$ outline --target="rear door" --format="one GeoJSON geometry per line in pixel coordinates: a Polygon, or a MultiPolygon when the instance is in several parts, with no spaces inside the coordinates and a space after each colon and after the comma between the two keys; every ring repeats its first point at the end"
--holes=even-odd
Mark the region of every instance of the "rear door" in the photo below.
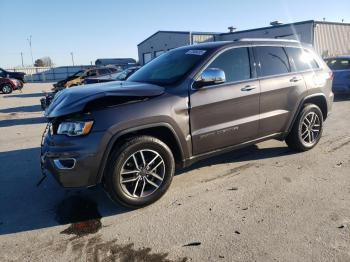
{"type": "Polygon", "coordinates": [[[254,48],[254,52],[257,62],[258,74],[260,81],[261,94],[260,99],[260,114],[259,137],[263,137],[283,132],[287,129],[290,120],[298,104],[301,92],[306,92],[306,87],[303,78],[301,74],[292,70],[287,54],[283,47],[279,46],[258,46],[254,48]]]}
{"type": "Polygon", "coordinates": [[[206,68],[218,68],[224,71],[226,76],[226,83],[204,87],[195,90],[191,89],[190,102],[190,118],[193,147],[193,153],[196,155],[238,144],[256,138],[258,133],[259,111],[259,83],[255,78],[250,65],[251,58],[249,48],[244,47],[232,48],[223,52],[212,61],[206,68]]]}

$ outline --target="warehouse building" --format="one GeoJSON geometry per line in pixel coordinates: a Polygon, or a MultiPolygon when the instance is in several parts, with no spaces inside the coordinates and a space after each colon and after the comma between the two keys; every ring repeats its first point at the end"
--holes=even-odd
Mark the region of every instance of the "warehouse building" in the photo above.
{"type": "Polygon", "coordinates": [[[312,44],[317,52],[323,57],[339,55],[350,55],[350,24],[346,23],[338,23],[334,22],[309,20],[307,21],[285,24],[276,21],[271,23],[270,26],[255,29],[222,33],[190,32],[168,31],[159,31],[143,41],[138,46],[139,61],[141,65],[145,64],[154,58],[167,51],[174,48],[186,45],[212,41],[231,41],[243,38],[264,38],[287,39],[299,40],[299,41],[312,44]]]}
{"type": "Polygon", "coordinates": [[[138,51],[139,61],[140,65],[143,65],[167,51],[178,47],[193,44],[200,43],[204,42],[217,41],[216,37],[220,35],[220,33],[197,32],[183,31],[159,31],[142,41],[138,46],[138,51]]]}

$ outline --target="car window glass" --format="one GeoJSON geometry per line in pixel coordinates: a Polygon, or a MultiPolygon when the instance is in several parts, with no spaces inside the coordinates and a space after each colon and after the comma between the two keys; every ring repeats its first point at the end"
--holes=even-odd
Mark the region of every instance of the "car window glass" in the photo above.
{"type": "Polygon", "coordinates": [[[104,68],[105,69],[100,69],[98,70],[99,74],[99,75],[103,75],[108,74],[110,73],[108,69],[104,68]]]}
{"type": "Polygon", "coordinates": [[[125,70],[119,74],[117,78],[117,80],[123,81],[126,80],[129,74],[130,70],[125,70]]]}
{"type": "Polygon", "coordinates": [[[302,71],[319,68],[318,64],[312,56],[312,54],[307,51],[300,48],[288,47],[285,48],[285,49],[290,60],[294,65],[297,71],[302,71]]]}
{"type": "Polygon", "coordinates": [[[224,71],[226,76],[226,82],[230,82],[239,81],[250,79],[251,75],[250,70],[250,65],[248,49],[246,48],[235,48],[228,50],[218,56],[207,68],[216,68],[220,69],[224,71]]]}
{"type": "Polygon", "coordinates": [[[97,71],[95,70],[90,70],[92,71],[88,71],[87,74],[88,77],[96,76],[97,75],[97,71]]]}
{"type": "Polygon", "coordinates": [[[273,75],[284,74],[290,72],[289,64],[287,56],[282,47],[262,46],[260,47],[255,47],[255,51],[257,60],[259,63],[260,72],[259,76],[268,76],[273,75]]]}
{"type": "Polygon", "coordinates": [[[350,59],[344,58],[339,58],[335,59],[327,59],[326,62],[330,69],[335,70],[350,70],[350,59]]]}

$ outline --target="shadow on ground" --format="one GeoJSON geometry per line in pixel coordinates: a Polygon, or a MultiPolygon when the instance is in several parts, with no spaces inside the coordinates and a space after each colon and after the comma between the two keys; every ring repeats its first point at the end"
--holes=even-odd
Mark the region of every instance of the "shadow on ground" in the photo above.
{"type": "Polygon", "coordinates": [[[34,117],[34,118],[12,119],[10,119],[0,120],[0,127],[7,127],[19,125],[24,125],[41,124],[46,123],[47,121],[45,117],[34,117]]]}
{"type": "Polygon", "coordinates": [[[40,92],[36,93],[31,93],[27,94],[21,93],[17,94],[5,95],[4,98],[29,98],[38,97],[42,97],[44,96],[44,92],[40,92]]]}
{"type": "Polygon", "coordinates": [[[178,175],[200,168],[207,166],[221,164],[230,163],[251,161],[264,159],[278,157],[282,156],[287,155],[295,154],[295,152],[291,150],[286,146],[277,147],[269,148],[260,148],[256,145],[253,145],[239,150],[235,150],[218,156],[202,160],[184,169],[178,171],[175,175],[178,175]]]}
{"type": "Polygon", "coordinates": [[[65,224],[74,223],[78,221],[95,219],[101,217],[119,214],[129,210],[116,205],[109,199],[101,187],[96,187],[88,189],[65,189],[59,186],[54,179],[50,176],[38,186],[37,185],[42,176],[41,175],[39,160],[40,152],[40,148],[32,148],[28,149],[5,152],[0,152],[0,194],[0,235],[26,231],[55,226],[61,224],[65,224]]]}
{"type": "MultiPolygon", "coordinates": [[[[76,223],[89,220],[94,221],[102,217],[121,214],[130,210],[115,204],[107,197],[101,186],[87,189],[65,189],[59,186],[50,175],[38,187],[38,183],[42,177],[39,164],[40,148],[32,148],[28,149],[5,152],[0,152],[0,200],[0,235],[26,231],[50,227],[62,224],[76,223]]],[[[258,159],[271,158],[292,153],[287,147],[267,148],[260,149],[256,146],[252,146],[247,148],[202,161],[177,173],[182,174],[194,169],[210,165],[248,161],[258,159]]],[[[93,226],[100,226],[100,224],[93,224],[93,226]]],[[[70,227],[67,231],[75,229],[70,227]]]]}
{"type": "Polygon", "coordinates": [[[337,95],[339,94],[335,95],[334,99],[334,103],[335,102],[350,101],[350,95],[337,95]]]}
{"type": "Polygon", "coordinates": [[[0,113],[25,113],[38,112],[42,111],[41,106],[39,105],[33,105],[29,106],[23,106],[10,108],[0,109],[0,113]]]}

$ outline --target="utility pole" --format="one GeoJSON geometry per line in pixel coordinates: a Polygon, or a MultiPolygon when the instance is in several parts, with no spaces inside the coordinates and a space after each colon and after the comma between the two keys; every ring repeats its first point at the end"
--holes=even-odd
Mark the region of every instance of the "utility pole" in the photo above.
{"type": "Polygon", "coordinates": [[[73,67],[75,65],[74,62],[74,56],[73,52],[69,53],[71,54],[72,62],[73,67]]]}
{"type": "Polygon", "coordinates": [[[32,43],[31,38],[32,40],[32,36],[31,34],[29,38],[27,38],[27,40],[29,44],[31,54],[32,66],[34,66],[34,63],[32,51],[32,43]]]}
{"type": "Polygon", "coordinates": [[[23,56],[23,52],[19,53],[21,54],[21,58],[22,68],[24,67],[23,56]]]}

